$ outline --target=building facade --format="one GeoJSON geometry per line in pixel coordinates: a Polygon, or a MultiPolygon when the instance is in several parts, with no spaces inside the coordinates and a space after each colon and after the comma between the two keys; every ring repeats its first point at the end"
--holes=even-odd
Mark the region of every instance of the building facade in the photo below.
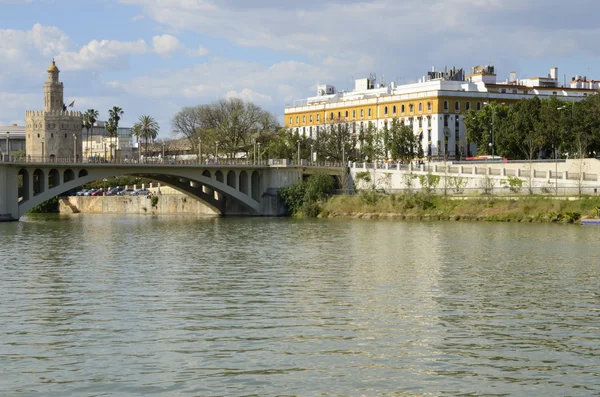
{"type": "Polygon", "coordinates": [[[119,127],[116,132],[116,135],[111,137],[105,127],[105,122],[101,121],[97,121],[93,127],[88,132],[84,127],[83,132],[83,152],[84,158],[92,160],[99,158],[110,160],[116,159],[123,160],[132,159],[137,159],[138,155],[137,144],[133,139],[132,128],[128,127],[119,127]]]}
{"type": "Polygon", "coordinates": [[[597,91],[599,83],[583,81],[578,75],[569,85],[559,83],[558,68],[551,68],[547,77],[519,79],[513,71],[504,82],[498,82],[493,65],[472,67],[471,74],[466,76],[462,69],[446,69],[442,72],[430,71],[416,83],[402,85],[377,83],[375,76],[356,80],[353,91],[338,91],[333,85],[318,85],[316,96],[296,101],[293,106],[287,106],[284,112],[284,123],[286,127],[308,137],[315,138],[330,125],[346,124],[356,136],[370,124],[379,129],[383,128],[395,118],[412,127],[420,142],[426,156],[456,158],[469,156],[476,152],[476,146],[467,142],[463,114],[472,109],[481,110],[485,105],[494,102],[510,105],[521,99],[554,96],[564,100],[581,100],[597,91]]]}
{"type": "Polygon", "coordinates": [[[82,135],[82,112],[68,110],[63,101],[63,83],[58,80],[60,71],[53,60],[47,71],[48,79],[44,84],[44,110],[27,111],[25,116],[26,128],[26,153],[29,160],[53,161],[60,159],[81,159],[82,135]]]}

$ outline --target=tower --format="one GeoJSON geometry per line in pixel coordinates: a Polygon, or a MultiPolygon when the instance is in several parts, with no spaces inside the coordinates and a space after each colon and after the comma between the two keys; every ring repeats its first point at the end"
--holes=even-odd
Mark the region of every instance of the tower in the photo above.
{"type": "Polygon", "coordinates": [[[44,84],[44,110],[26,111],[26,154],[29,161],[72,161],[76,159],[81,162],[82,144],[82,114],[78,111],[68,111],[63,101],[63,83],[58,80],[60,71],[53,60],[47,71],[48,79],[44,84]]]}
{"type": "Polygon", "coordinates": [[[48,73],[48,80],[44,84],[44,111],[47,112],[64,110],[63,93],[63,83],[59,81],[59,75],[60,71],[53,60],[47,71],[48,73]]]}

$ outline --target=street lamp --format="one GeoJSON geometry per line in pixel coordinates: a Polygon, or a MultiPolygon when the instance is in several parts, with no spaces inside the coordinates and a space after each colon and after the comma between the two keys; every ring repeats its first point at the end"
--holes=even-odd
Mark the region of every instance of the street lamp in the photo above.
{"type": "Polygon", "coordinates": [[[312,142],[310,146],[311,150],[310,157],[311,165],[314,161],[313,148],[313,144],[312,142]]]}
{"type": "Polygon", "coordinates": [[[103,188],[102,195],[105,196],[106,196],[106,187],[105,187],[107,180],[106,178],[103,178],[103,188]]]}
{"type": "MultiPolygon", "coordinates": [[[[494,146],[495,142],[494,133],[495,115],[496,111],[496,107],[494,106],[492,110],[492,117],[491,130],[491,134],[492,142],[488,145],[491,147],[492,159],[494,158],[494,146]]],[[[487,102],[483,102],[484,105],[488,105],[491,103],[486,101],[487,102]]],[[[504,101],[501,105],[505,105],[504,101]]]]}
{"type": "Polygon", "coordinates": [[[200,136],[198,139],[198,161],[200,165],[202,162],[202,140],[200,136]]]}
{"type": "Polygon", "coordinates": [[[74,157],[74,161],[76,164],[77,160],[77,136],[75,133],[73,134],[74,142],[73,153],[74,157]]]}
{"type": "Polygon", "coordinates": [[[300,165],[300,138],[297,143],[298,143],[298,165],[300,165]]]}
{"type": "Polygon", "coordinates": [[[259,142],[257,143],[258,147],[258,162],[260,166],[261,163],[261,152],[260,148],[261,146],[261,142],[259,142]]]}
{"type": "MultiPolygon", "coordinates": [[[[557,154],[556,139],[554,139],[553,142],[553,148],[555,163],[555,186],[556,188],[555,195],[558,195],[558,183],[557,162],[557,154]]],[[[572,128],[573,120],[573,116],[574,106],[575,102],[573,100],[571,103],[571,126],[572,128]]],[[[557,110],[563,110],[567,108],[567,105],[560,106],[562,107],[557,108],[557,110]]]]}
{"type": "Polygon", "coordinates": [[[162,160],[164,163],[165,155],[165,143],[163,140],[162,145],[162,160]]]}
{"type": "Polygon", "coordinates": [[[219,141],[216,141],[215,146],[215,163],[218,163],[218,151],[219,141]]]}
{"type": "Polygon", "coordinates": [[[9,141],[10,133],[8,130],[6,133],[6,160],[7,162],[10,161],[9,141]]]}

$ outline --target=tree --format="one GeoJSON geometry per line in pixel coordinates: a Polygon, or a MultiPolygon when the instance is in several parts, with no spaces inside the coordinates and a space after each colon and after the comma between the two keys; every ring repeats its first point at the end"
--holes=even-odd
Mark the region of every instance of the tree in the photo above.
{"type": "MultiPolygon", "coordinates": [[[[115,106],[109,110],[109,118],[106,129],[109,133],[109,137],[111,138],[111,159],[113,158],[112,151],[113,144],[112,142],[112,138],[117,136],[118,134],[119,121],[124,112],[121,107],[115,106]]],[[[115,149],[115,158],[116,156],[116,147],[115,149]]]]}
{"type": "Polygon", "coordinates": [[[405,125],[395,118],[394,118],[389,129],[390,138],[389,151],[392,158],[396,160],[400,160],[406,163],[410,162],[413,159],[419,154],[420,143],[413,131],[411,127],[405,125]]]}
{"type": "Polygon", "coordinates": [[[83,125],[86,130],[86,142],[90,142],[86,144],[88,151],[91,146],[91,139],[90,130],[92,130],[94,125],[97,120],[99,116],[99,112],[94,109],[88,109],[83,115],[83,125]]]}
{"type": "Polygon", "coordinates": [[[134,132],[138,138],[143,140],[145,143],[145,151],[147,157],[148,155],[148,144],[151,139],[153,141],[157,138],[160,128],[158,124],[152,116],[146,115],[142,115],[137,122],[134,127],[134,132]]]}
{"type": "Polygon", "coordinates": [[[198,144],[198,140],[202,139],[203,144],[213,145],[218,142],[219,152],[224,152],[227,157],[235,157],[239,152],[249,153],[256,141],[267,142],[277,134],[279,126],[274,116],[251,102],[246,102],[238,98],[220,99],[212,104],[201,105],[191,108],[184,108],[172,119],[173,131],[186,137],[195,149],[198,144]]]}

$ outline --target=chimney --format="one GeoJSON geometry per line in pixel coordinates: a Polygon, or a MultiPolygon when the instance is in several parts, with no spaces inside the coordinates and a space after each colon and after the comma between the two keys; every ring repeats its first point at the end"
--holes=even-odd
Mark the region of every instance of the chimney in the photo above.
{"type": "Polygon", "coordinates": [[[556,67],[552,67],[550,70],[550,78],[557,80],[558,78],[558,68],[556,67]]]}

